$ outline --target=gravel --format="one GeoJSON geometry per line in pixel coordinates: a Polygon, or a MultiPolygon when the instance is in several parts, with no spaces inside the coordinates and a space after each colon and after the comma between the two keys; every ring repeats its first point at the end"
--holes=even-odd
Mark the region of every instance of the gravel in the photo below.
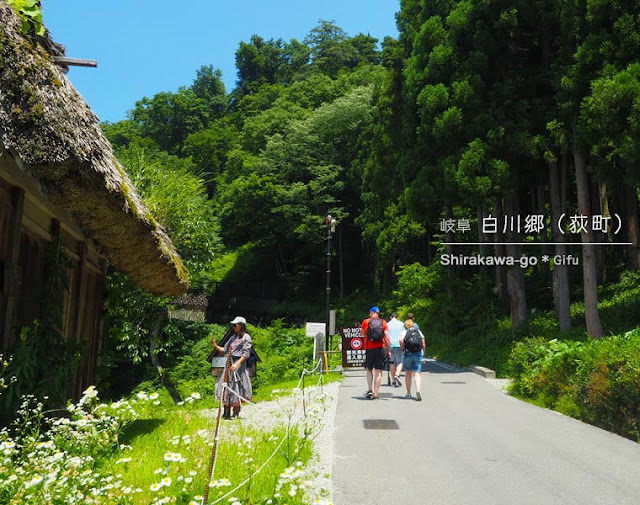
{"type": "MultiPolygon", "coordinates": [[[[330,499],[333,494],[331,475],[332,469],[334,423],[335,419],[338,395],[339,382],[332,382],[327,384],[314,386],[305,388],[304,394],[307,418],[307,422],[314,426],[313,434],[314,438],[314,453],[306,468],[305,491],[309,504],[318,499],[330,499]]],[[[244,405],[240,415],[240,423],[262,431],[271,431],[279,426],[286,425],[290,422],[296,422],[304,419],[302,404],[303,395],[301,390],[281,391],[275,400],[260,402],[253,405],[244,405]]],[[[217,410],[202,412],[205,416],[215,418],[217,410]]],[[[237,421],[225,421],[225,423],[234,423],[237,421]]],[[[308,381],[314,379],[310,377],[308,381]]]]}

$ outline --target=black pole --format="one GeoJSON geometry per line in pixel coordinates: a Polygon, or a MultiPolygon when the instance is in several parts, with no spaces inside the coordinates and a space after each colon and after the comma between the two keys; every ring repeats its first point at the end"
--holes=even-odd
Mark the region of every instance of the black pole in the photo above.
{"type": "Polygon", "coordinates": [[[325,352],[329,350],[329,334],[330,312],[330,295],[331,289],[330,285],[331,263],[331,229],[332,225],[331,220],[331,216],[328,216],[327,221],[327,268],[326,272],[327,276],[326,285],[326,316],[325,321],[326,325],[325,338],[325,352]]]}

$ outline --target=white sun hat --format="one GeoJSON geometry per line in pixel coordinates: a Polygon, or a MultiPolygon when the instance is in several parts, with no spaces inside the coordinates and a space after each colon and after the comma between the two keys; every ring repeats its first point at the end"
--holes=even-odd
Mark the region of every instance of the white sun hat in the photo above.
{"type": "Polygon", "coordinates": [[[239,324],[239,323],[247,325],[246,324],[246,320],[245,318],[240,316],[236,316],[230,323],[231,324],[239,324]]]}

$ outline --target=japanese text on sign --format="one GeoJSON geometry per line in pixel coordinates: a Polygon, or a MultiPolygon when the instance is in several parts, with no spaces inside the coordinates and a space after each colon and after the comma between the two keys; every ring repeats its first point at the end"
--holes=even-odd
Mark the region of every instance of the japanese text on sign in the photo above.
{"type": "Polygon", "coordinates": [[[360,331],[360,327],[354,327],[350,328],[344,328],[342,331],[342,364],[344,368],[360,367],[364,366],[366,359],[366,353],[364,349],[364,339],[361,335],[360,331]]]}
{"type": "MultiPolygon", "coordinates": [[[[545,231],[546,221],[544,214],[520,215],[505,215],[500,218],[490,215],[482,219],[482,233],[486,234],[507,233],[516,233],[535,234],[545,231]]],[[[555,224],[562,235],[569,233],[572,234],[600,232],[618,234],[622,227],[622,220],[617,213],[612,216],[595,215],[591,216],[577,215],[568,216],[564,212],[555,224]]],[[[440,220],[440,231],[447,233],[465,233],[471,231],[469,219],[444,219],[440,220]]]]}

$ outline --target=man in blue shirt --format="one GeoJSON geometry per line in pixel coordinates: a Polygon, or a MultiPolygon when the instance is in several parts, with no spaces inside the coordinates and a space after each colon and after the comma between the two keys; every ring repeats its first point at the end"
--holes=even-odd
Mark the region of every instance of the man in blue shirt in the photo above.
{"type": "Polygon", "coordinates": [[[407,313],[407,319],[411,319],[414,323],[414,328],[419,331],[421,331],[419,326],[418,323],[415,322],[415,318],[413,313],[407,313]]]}

